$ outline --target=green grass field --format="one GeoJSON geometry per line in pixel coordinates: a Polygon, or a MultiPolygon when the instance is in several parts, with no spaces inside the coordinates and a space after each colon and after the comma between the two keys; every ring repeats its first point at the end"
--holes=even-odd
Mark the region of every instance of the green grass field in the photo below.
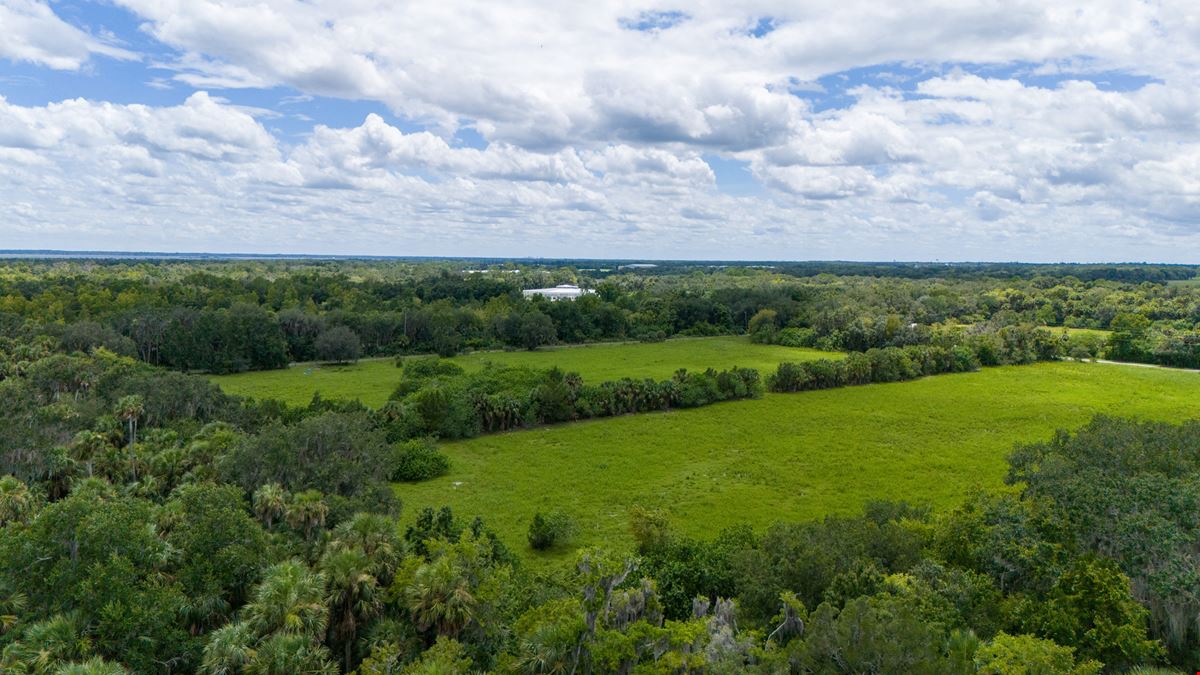
{"type": "Polygon", "coordinates": [[[905,499],[944,507],[955,504],[976,487],[1001,487],[1006,456],[1015,442],[1047,439],[1055,429],[1076,427],[1098,412],[1174,421],[1200,414],[1200,374],[1114,365],[1063,362],[986,369],[975,373],[936,376],[916,381],[793,394],[768,395],[762,400],[725,403],[698,409],[604,419],[482,437],[443,446],[453,463],[449,475],[428,482],[395,486],[407,521],[423,506],[451,505],[459,516],[482,514],[516,552],[531,553],[523,538],[535,510],[561,509],[574,516],[580,528],[573,545],[628,542],[627,509],[634,504],[665,508],[679,529],[691,535],[710,536],[725,526],[745,522],[760,528],[779,519],[809,519],[833,513],[855,513],[868,498],[905,499]]]}
{"type": "MultiPolygon", "coordinates": [[[[453,358],[467,370],[480,369],[486,362],[508,365],[524,365],[549,368],[553,366],[580,373],[586,381],[594,383],[623,377],[667,379],[678,369],[702,370],[708,367],[723,369],[735,366],[756,368],[765,374],[774,370],[780,362],[842,357],[835,353],[752,343],[746,337],[717,337],[711,338],[678,339],[655,343],[604,344],[543,349],[537,351],[483,352],[453,358]]],[[[210,377],[228,393],[259,398],[273,398],[297,405],[306,405],[318,390],[325,399],[358,399],[370,406],[383,405],[399,381],[401,373],[392,359],[369,359],[347,367],[316,364],[298,364],[286,369],[210,377]]]]}
{"type": "Polygon", "coordinates": [[[1044,328],[1059,336],[1065,330],[1068,335],[1077,336],[1091,336],[1107,340],[1111,334],[1111,331],[1102,329],[1082,328],[1072,328],[1048,326],[1044,328]]]}

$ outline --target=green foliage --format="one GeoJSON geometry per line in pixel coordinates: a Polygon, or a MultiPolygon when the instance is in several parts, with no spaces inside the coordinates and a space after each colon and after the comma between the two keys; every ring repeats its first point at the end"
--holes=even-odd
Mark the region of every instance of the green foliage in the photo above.
{"type": "Polygon", "coordinates": [[[575,525],[572,519],[562,511],[551,511],[544,514],[538,510],[531,519],[527,537],[530,547],[538,551],[544,551],[568,542],[574,531],[575,525]]]}
{"type": "Polygon", "coordinates": [[[384,483],[390,478],[392,450],[382,433],[374,428],[368,416],[360,413],[331,413],[306,418],[292,426],[276,422],[263,429],[257,436],[249,438],[231,448],[219,465],[220,476],[250,492],[265,483],[278,483],[289,491],[318,490],[328,495],[333,521],[337,522],[355,510],[386,508],[394,499],[384,483]]]}
{"type": "Polygon", "coordinates": [[[443,475],[450,470],[449,458],[437,449],[435,444],[426,439],[413,439],[396,445],[394,452],[391,477],[392,481],[413,482],[431,479],[443,475]]]}
{"type": "Polygon", "coordinates": [[[266,560],[270,559],[267,537],[260,526],[250,517],[241,490],[229,485],[196,484],[184,486],[175,491],[165,508],[172,513],[173,522],[166,533],[166,541],[181,557],[177,577],[188,600],[184,612],[194,627],[210,628],[227,620],[232,609],[243,604],[250,588],[258,580],[266,560]]]}
{"type": "Polygon", "coordinates": [[[316,357],[322,361],[342,364],[357,361],[361,354],[362,349],[360,341],[356,333],[346,326],[335,326],[325,330],[318,335],[314,341],[314,349],[316,357]]]}
{"type": "Polygon", "coordinates": [[[881,673],[950,673],[949,658],[942,653],[943,638],[940,626],[923,622],[912,606],[901,600],[887,596],[857,597],[840,610],[825,602],[812,613],[806,627],[804,639],[789,646],[792,661],[808,672],[881,673]]]}
{"type": "Polygon", "coordinates": [[[1074,562],[1059,578],[1044,602],[1028,604],[1018,610],[1022,624],[1028,632],[1044,636],[1062,644],[1074,645],[1080,657],[1094,659],[1110,666],[1124,666],[1160,660],[1165,654],[1162,645],[1146,636],[1146,622],[1148,611],[1132,597],[1129,580],[1110,559],[1081,559],[1074,562]]]}
{"type": "Polygon", "coordinates": [[[471,672],[473,663],[462,644],[452,639],[444,637],[439,637],[431,648],[422,653],[421,658],[400,671],[401,675],[448,675],[471,672]]]}
{"type": "Polygon", "coordinates": [[[1200,578],[1195,571],[1191,542],[1200,534],[1200,525],[1193,516],[1200,503],[1200,429],[1195,421],[1178,426],[1156,423],[1135,423],[1101,416],[1073,434],[1059,433],[1050,442],[1020,446],[1010,458],[1009,482],[1023,482],[1028,498],[1046,500],[1052,505],[1052,515],[1071,536],[1069,541],[1081,550],[1114,558],[1123,575],[1099,563],[1064,576],[1057,601],[1070,606],[1083,600],[1106,604],[1080,608],[1080,612],[1103,610],[1105,624],[1093,626],[1084,618],[1071,619],[1074,610],[1065,609],[1063,630],[1098,641],[1091,647],[1100,659],[1124,662],[1112,650],[1134,662],[1143,650],[1137,646],[1144,618],[1129,598],[1129,579],[1148,609],[1151,634],[1162,639],[1177,654],[1200,633],[1200,629],[1191,618],[1197,609],[1192,589],[1200,589],[1200,578]]]}
{"type": "Polygon", "coordinates": [[[965,372],[977,369],[982,362],[992,366],[1014,363],[1027,363],[1037,360],[1051,360],[1057,356],[1057,350],[1043,330],[1008,326],[993,334],[979,334],[958,337],[941,345],[910,345],[902,348],[869,349],[861,355],[853,355],[841,361],[817,360],[798,363],[781,363],[768,379],[768,389],[777,392],[792,392],[824,389],[875,382],[893,382],[942,373],[965,372]]]}
{"type": "Polygon", "coordinates": [[[1077,662],[1072,648],[1061,646],[1051,641],[1027,635],[1009,635],[1001,632],[991,641],[979,649],[975,656],[975,665],[980,675],[1099,675],[1103,665],[1095,661],[1077,662]]]}

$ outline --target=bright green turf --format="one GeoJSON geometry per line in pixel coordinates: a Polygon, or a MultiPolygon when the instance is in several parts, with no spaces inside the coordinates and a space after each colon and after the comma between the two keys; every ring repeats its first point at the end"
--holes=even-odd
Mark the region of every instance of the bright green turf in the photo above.
{"type": "MultiPolygon", "coordinates": [[[[702,370],[708,367],[723,369],[735,366],[756,368],[764,374],[774,370],[780,362],[842,357],[836,353],[751,343],[746,337],[717,337],[711,338],[679,339],[656,343],[626,343],[567,347],[534,351],[485,352],[456,357],[455,361],[468,370],[480,369],[487,361],[508,365],[525,365],[548,368],[554,366],[579,373],[591,384],[622,377],[667,379],[678,369],[702,370]]],[[[260,398],[273,398],[297,405],[306,405],[318,390],[325,399],[358,399],[370,406],[383,405],[402,376],[392,359],[369,359],[350,366],[333,366],[317,364],[298,364],[286,369],[217,376],[210,378],[229,393],[260,398]]]]}
{"type": "Polygon", "coordinates": [[[1107,340],[1111,334],[1111,331],[1102,329],[1082,328],[1069,328],[1048,326],[1044,328],[1059,336],[1065,330],[1068,335],[1089,336],[1096,337],[1107,340]]]}
{"type": "Polygon", "coordinates": [[[664,508],[684,533],[710,536],[725,526],[745,522],[760,527],[779,519],[807,519],[831,513],[853,513],[870,498],[905,499],[944,507],[955,503],[975,487],[995,488],[1002,484],[1006,456],[1015,442],[1047,439],[1055,429],[1076,427],[1098,412],[1163,419],[1181,419],[1200,414],[1200,374],[1116,365],[1060,362],[986,369],[975,373],[936,376],[916,381],[793,394],[768,395],[762,400],[725,403],[698,409],[597,420],[482,437],[443,446],[453,464],[449,474],[433,481],[396,486],[408,521],[423,506],[451,505],[459,516],[482,515],[517,552],[530,553],[524,539],[530,517],[538,509],[564,509],[580,526],[574,545],[629,542],[626,511],[632,503],[664,508]]]}

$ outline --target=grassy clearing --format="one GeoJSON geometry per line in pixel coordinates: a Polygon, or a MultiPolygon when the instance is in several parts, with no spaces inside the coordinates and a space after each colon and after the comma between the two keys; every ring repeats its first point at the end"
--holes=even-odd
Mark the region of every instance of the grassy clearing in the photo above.
{"type": "MultiPolygon", "coordinates": [[[[774,370],[780,362],[842,357],[834,353],[753,343],[744,337],[718,337],[712,338],[679,339],[656,343],[605,344],[544,349],[536,351],[480,352],[452,359],[468,370],[480,369],[487,361],[505,365],[524,365],[549,368],[553,366],[580,373],[589,383],[625,377],[667,379],[678,369],[702,370],[708,367],[723,369],[736,366],[756,368],[764,374],[774,370]]],[[[370,406],[382,405],[398,383],[401,373],[392,359],[369,359],[347,367],[311,363],[295,365],[287,369],[216,376],[210,378],[229,393],[260,398],[273,398],[297,405],[306,405],[318,390],[325,399],[358,399],[370,406]]]]}
{"type": "Polygon", "coordinates": [[[729,525],[744,522],[760,527],[780,519],[806,519],[833,513],[853,513],[870,498],[908,499],[946,508],[977,487],[1000,487],[1012,444],[1047,438],[1055,429],[1076,427],[1098,412],[1158,419],[1183,419],[1199,414],[1200,377],[1195,373],[1069,362],[986,369],[973,373],[938,376],[910,382],[767,396],[763,400],[725,403],[699,409],[605,419],[483,437],[443,446],[452,461],[451,473],[437,480],[396,486],[408,521],[423,506],[451,505],[461,517],[482,514],[514,550],[529,554],[524,535],[535,510],[561,509],[575,517],[580,529],[573,545],[629,543],[626,511],[632,503],[665,508],[682,532],[708,536],[729,525]]]}
{"type": "Polygon", "coordinates": [[[1082,328],[1074,328],[1047,326],[1045,328],[1054,334],[1059,335],[1065,331],[1069,336],[1091,336],[1107,340],[1112,331],[1102,329],[1082,328]]]}

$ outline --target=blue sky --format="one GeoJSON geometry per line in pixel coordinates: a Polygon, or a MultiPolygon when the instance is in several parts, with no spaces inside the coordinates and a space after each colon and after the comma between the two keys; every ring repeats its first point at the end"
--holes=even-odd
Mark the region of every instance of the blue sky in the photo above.
{"type": "Polygon", "coordinates": [[[0,196],[11,208],[0,224],[3,247],[422,255],[507,255],[809,259],[1191,260],[1200,240],[1200,187],[1190,177],[1200,165],[1195,40],[1184,3],[1110,12],[1072,12],[1061,3],[963,3],[954,11],[922,2],[877,15],[871,3],[757,3],[754,9],[602,2],[582,8],[521,1],[502,7],[270,0],[246,6],[224,0],[0,1],[0,153],[0,196]]]}

